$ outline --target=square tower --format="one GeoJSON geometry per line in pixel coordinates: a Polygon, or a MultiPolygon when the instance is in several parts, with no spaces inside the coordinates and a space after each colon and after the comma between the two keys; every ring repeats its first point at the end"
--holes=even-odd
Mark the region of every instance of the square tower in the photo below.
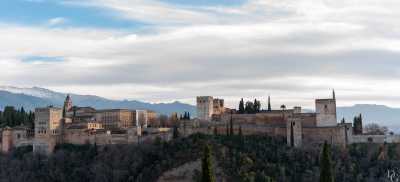
{"type": "Polygon", "coordinates": [[[337,126],[337,122],[336,105],[336,99],[332,98],[334,99],[318,99],[315,101],[316,111],[316,121],[317,127],[333,126],[337,126]]]}
{"type": "Polygon", "coordinates": [[[51,107],[48,107],[44,108],[36,108],[35,111],[35,137],[49,137],[50,134],[56,134],[56,133],[59,128],[62,117],[62,113],[63,113],[61,108],[51,107]]]}
{"type": "Polygon", "coordinates": [[[224,113],[224,100],[222,99],[215,98],[217,99],[213,99],[213,113],[211,114],[220,114],[224,113]]]}
{"type": "Polygon", "coordinates": [[[198,119],[203,120],[207,120],[207,121],[211,120],[211,117],[213,113],[213,97],[209,96],[198,96],[197,99],[197,115],[198,119]]]}

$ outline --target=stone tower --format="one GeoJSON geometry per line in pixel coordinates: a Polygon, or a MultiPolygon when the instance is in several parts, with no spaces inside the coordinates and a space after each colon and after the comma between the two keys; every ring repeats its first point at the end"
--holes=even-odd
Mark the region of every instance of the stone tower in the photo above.
{"type": "Polygon", "coordinates": [[[315,102],[316,109],[317,125],[318,127],[337,126],[337,122],[336,103],[336,99],[335,92],[333,89],[332,95],[333,93],[332,98],[328,99],[317,99],[315,102]]]}
{"type": "Polygon", "coordinates": [[[1,148],[4,153],[8,152],[12,149],[13,145],[12,130],[11,128],[7,127],[3,129],[2,134],[2,148],[1,148]]]}
{"type": "Polygon", "coordinates": [[[197,99],[197,115],[198,119],[202,120],[206,120],[210,121],[213,113],[213,97],[209,96],[198,96],[197,99]]]}
{"type": "Polygon", "coordinates": [[[68,94],[64,102],[63,111],[63,118],[67,117],[66,116],[66,113],[71,110],[73,106],[72,104],[72,100],[69,94],[68,94]]]}

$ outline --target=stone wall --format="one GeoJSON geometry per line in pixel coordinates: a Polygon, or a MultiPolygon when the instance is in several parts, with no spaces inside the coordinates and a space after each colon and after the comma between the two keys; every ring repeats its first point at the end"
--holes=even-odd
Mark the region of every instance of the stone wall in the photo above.
{"type": "Polygon", "coordinates": [[[336,126],[334,127],[303,127],[302,132],[303,132],[302,137],[303,135],[303,144],[320,144],[325,142],[326,140],[329,144],[340,145],[346,145],[346,127],[342,126],[336,126]]]}
{"type": "Polygon", "coordinates": [[[351,141],[351,143],[400,143],[400,135],[353,135],[351,141]]]}

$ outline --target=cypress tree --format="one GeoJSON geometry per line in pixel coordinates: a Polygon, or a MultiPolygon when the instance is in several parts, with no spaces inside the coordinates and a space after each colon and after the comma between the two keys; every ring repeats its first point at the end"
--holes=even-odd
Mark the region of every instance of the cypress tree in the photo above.
{"type": "Polygon", "coordinates": [[[334,182],[334,180],[332,168],[330,152],[330,148],[326,141],[325,141],[321,155],[320,160],[320,182],[334,182]]]}
{"type": "Polygon", "coordinates": [[[268,96],[268,106],[267,110],[269,111],[273,111],[272,110],[270,99],[270,96],[268,96]]]}
{"type": "Polygon", "coordinates": [[[214,182],[216,181],[215,178],[213,171],[212,160],[211,148],[210,145],[206,145],[205,149],[204,150],[202,161],[202,176],[201,181],[204,182],[214,182]]]}
{"type": "Polygon", "coordinates": [[[245,110],[243,98],[242,98],[239,103],[239,113],[242,114],[246,111],[245,110]]]}
{"type": "Polygon", "coordinates": [[[230,127],[229,130],[230,128],[229,133],[232,137],[234,134],[233,121],[232,117],[231,116],[230,123],[230,127]]]}
{"type": "Polygon", "coordinates": [[[238,133],[239,137],[242,137],[243,136],[242,132],[242,128],[240,124],[239,126],[239,130],[238,133]]]}

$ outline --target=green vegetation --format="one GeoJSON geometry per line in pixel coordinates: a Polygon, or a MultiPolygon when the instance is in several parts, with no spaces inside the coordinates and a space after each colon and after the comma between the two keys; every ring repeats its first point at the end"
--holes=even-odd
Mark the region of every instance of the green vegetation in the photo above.
{"type": "Polygon", "coordinates": [[[215,182],[214,169],[213,169],[211,149],[210,145],[206,145],[204,151],[202,161],[202,182],[215,182]]]}
{"type": "Polygon", "coordinates": [[[334,180],[332,172],[331,160],[330,149],[330,148],[326,141],[323,146],[323,148],[320,161],[320,182],[333,182],[334,180]]]}
{"type": "Polygon", "coordinates": [[[250,114],[259,113],[261,110],[261,102],[256,99],[255,98],[254,102],[248,101],[244,104],[244,102],[243,98],[242,98],[239,103],[239,108],[238,113],[241,114],[250,114]]]}
{"type": "Polygon", "coordinates": [[[25,111],[23,107],[17,110],[12,106],[6,106],[4,109],[4,111],[0,111],[0,127],[5,127],[7,126],[12,127],[17,126],[24,125],[28,127],[33,128],[34,126],[34,113],[30,111],[28,112],[25,111]]]}
{"type": "MultiPolygon", "coordinates": [[[[196,134],[185,138],[178,138],[168,142],[157,141],[152,144],[99,146],[93,145],[66,145],[58,146],[53,154],[49,156],[32,155],[31,148],[21,148],[6,155],[0,155],[0,180],[5,181],[27,181],[34,182],[61,181],[89,181],[103,182],[110,181],[124,181],[149,182],[156,181],[162,173],[171,169],[199,159],[203,159],[203,164],[207,164],[207,171],[215,175],[215,180],[222,178],[231,182],[278,182],[282,181],[305,182],[314,182],[320,180],[320,174],[325,174],[324,169],[326,164],[324,161],[326,156],[322,145],[308,148],[291,148],[286,146],[286,138],[276,138],[258,135],[211,135],[196,134]],[[223,172],[224,176],[218,176],[216,170],[223,172]],[[211,147],[204,153],[207,144],[211,147]]],[[[343,181],[350,182],[367,181],[385,181],[388,169],[400,168],[400,146],[395,144],[378,145],[372,144],[350,145],[347,149],[331,146],[329,157],[332,177],[338,182],[343,181]]]]}

